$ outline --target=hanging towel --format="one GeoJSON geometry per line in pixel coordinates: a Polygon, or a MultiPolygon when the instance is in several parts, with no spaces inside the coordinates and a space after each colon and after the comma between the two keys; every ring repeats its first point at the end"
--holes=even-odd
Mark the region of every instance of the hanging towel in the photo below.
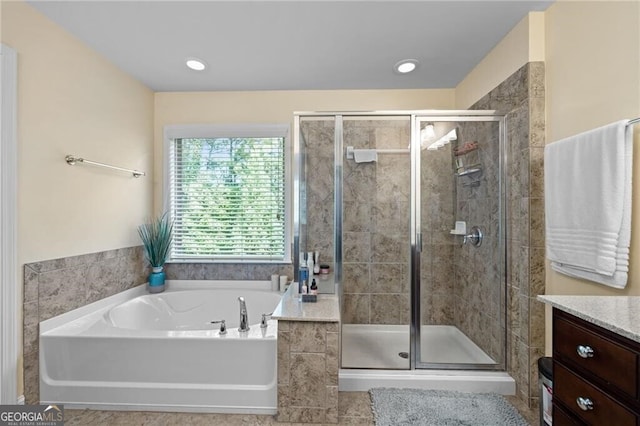
{"type": "Polygon", "coordinates": [[[632,129],[627,124],[628,120],[622,120],[545,146],[544,158],[546,250],[553,269],[567,275],[586,279],[617,288],[626,287],[628,273],[631,220],[632,144],[632,129]]]}
{"type": "Polygon", "coordinates": [[[374,149],[353,149],[354,159],[357,164],[358,163],[369,162],[373,162],[377,161],[377,151],[374,149]]]}

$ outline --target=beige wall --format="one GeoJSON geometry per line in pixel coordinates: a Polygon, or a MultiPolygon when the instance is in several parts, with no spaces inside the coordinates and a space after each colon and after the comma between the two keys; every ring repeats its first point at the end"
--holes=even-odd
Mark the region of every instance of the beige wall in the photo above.
{"type": "Polygon", "coordinates": [[[18,125],[19,163],[18,168],[19,264],[140,244],[134,228],[152,211],[152,148],[153,92],[124,73],[24,2],[2,2],[2,41],[18,52],[18,125]],[[148,177],[134,179],[126,174],[88,166],[68,166],[64,160],[65,154],[72,154],[92,160],[147,171],[148,177]]]}
{"type": "Polygon", "coordinates": [[[531,12],[520,21],[458,85],[455,89],[455,104],[457,109],[464,109],[468,108],[510,76],[528,62],[544,61],[544,12],[531,12]]]}
{"type": "MultiPolygon", "coordinates": [[[[640,3],[636,1],[574,2],[560,1],[546,11],[546,78],[547,143],[621,119],[640,117],[640,3]]],[[[546,281],[546,294],[640,295],[640,263],[638,256],[640,252],[640,150],[638,146],[640,126],[636,126],[635,137],[632,219],[632,231],[629,280],[626,289],[618,290],[586,281],[570,278],[552,271],[547,264],[546,281]]],[[[550,352],[550,321],[547,321],[547,352],[550,352]]]]}
{"type": "MultiPolygon", "coordinates": [[[[456,88],[456,108],[464,109],[483,96],[523,64],[529,61],[545,61],[546,89],[546,137],[547,143],[621,119],[640,117],[640,1],[563,1],[557,2],[544,12],[529,13],[465,78],[456,88]]],[[[640,262],[633,261],[640,249],[640,150],[636,148],[634,155],[633,209],[630,272],[627,289],[618,290],[586,281],[570,278],[552,271],[548,264],[546,270],[546,294],[640,295],[640,262]]],[[[546,352],[551,352],[551,322],[548,311],[546,330],[546,352]]],[[[635,126],[635,147],[640,139],[640,126],[635,126]]]]}
{"type": "MultiPolygon", "coordinates": [[[[152,212],[153,92],[118,69],[92,50],[23,2],[4,0],[1,4],[1,41],[18,53],[18,262],[20,269],[25,263],[139,245],[136,226],[152,212]],[[93,160],[146,171],[149,176],[134,180],[130,175],[87,166],[68,166],[64,160],[65,154],[73,154],[93,160]]],[[[23,394],[22,367],[18,368],[18,395],[23,394]]]]}
{"type": "Polygon", "coordinates": [[[452,109],[454,105],[454,89],[438,89],[434,90],[361,90],[339,91],[263,91],[241,92],[199,92],[155,93],[155,153],[154,204],[157,211],[162,210],[162,193],[163,129],[165,125],[199,123],[292,123],[293,112],[308,111],[364,111],[387,110],[428,109],[452,109]]]}

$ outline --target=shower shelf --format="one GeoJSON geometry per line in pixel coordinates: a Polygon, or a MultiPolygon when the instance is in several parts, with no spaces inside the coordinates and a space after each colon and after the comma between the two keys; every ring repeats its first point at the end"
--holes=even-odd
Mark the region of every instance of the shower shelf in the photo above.
{"type": "Polygon", "coordinates": [[[481,178],[483,170],[480,164],[476,164],[459,169],[460,171],[454,174],[458,177],[466,177],[466,179],[462,180],[462,187],[478,187],[481,183],[481,178]]]}
{"type": "Polygon", "coordinates": [[[482,168],[478,165],[474,165],[467,168],[466,167],[463,171],[456,173],[456,176],[460,177],[467,176],[471,176],[482,172],[482,168]]]}

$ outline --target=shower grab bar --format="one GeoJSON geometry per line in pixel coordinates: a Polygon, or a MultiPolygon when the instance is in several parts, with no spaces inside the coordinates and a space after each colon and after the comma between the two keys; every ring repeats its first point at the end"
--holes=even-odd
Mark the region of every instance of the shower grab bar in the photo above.
{"type": "Polygon", "coordinates": [[[346,158],[351,160],[354,159],[354,151],[358,150],[369,151],[374,151],[379,154],[406,154],[410,153],[410,149],[370,149],[364,148],[360,149],[356,149],[352,146],[347,146],[346,151],[346,158]]]}
{"type": "Polygon", "coordinates": [[[93,165],[131,173],[133,177],[138,178],[146,175],[145,173],[137,170],[124,168],[93,161],[71,155],[66,155],[65,160],[69,165],[74,165],[77,163],[84,163],[93,165]]]}
{"type": "Polygon", "coordinates": [[[377,153],[386,154],[400,154],[409,153],[410,151],[410,149],[377,149],[375,150],[377,153]]]}

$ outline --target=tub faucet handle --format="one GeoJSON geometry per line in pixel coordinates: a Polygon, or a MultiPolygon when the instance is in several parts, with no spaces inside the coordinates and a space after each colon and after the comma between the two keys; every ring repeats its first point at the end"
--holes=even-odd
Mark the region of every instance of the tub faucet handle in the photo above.
{"type": "Polygon", "coordinates": [[[220,323],[220,327],[219,334],[222,335],[226,334],[227,333],[226,328],[226,323],[224,319],[216,321],[211,321],[212,324],[215,324],[220,323]]]}
{"type": "Polygon", "coordinates": [[[264,313],[262,314],[261,325],[260,327],[263,328],[267,328],[267,317],[269,317],[271,316],[273,312],[271,313],[264,313]]]}

